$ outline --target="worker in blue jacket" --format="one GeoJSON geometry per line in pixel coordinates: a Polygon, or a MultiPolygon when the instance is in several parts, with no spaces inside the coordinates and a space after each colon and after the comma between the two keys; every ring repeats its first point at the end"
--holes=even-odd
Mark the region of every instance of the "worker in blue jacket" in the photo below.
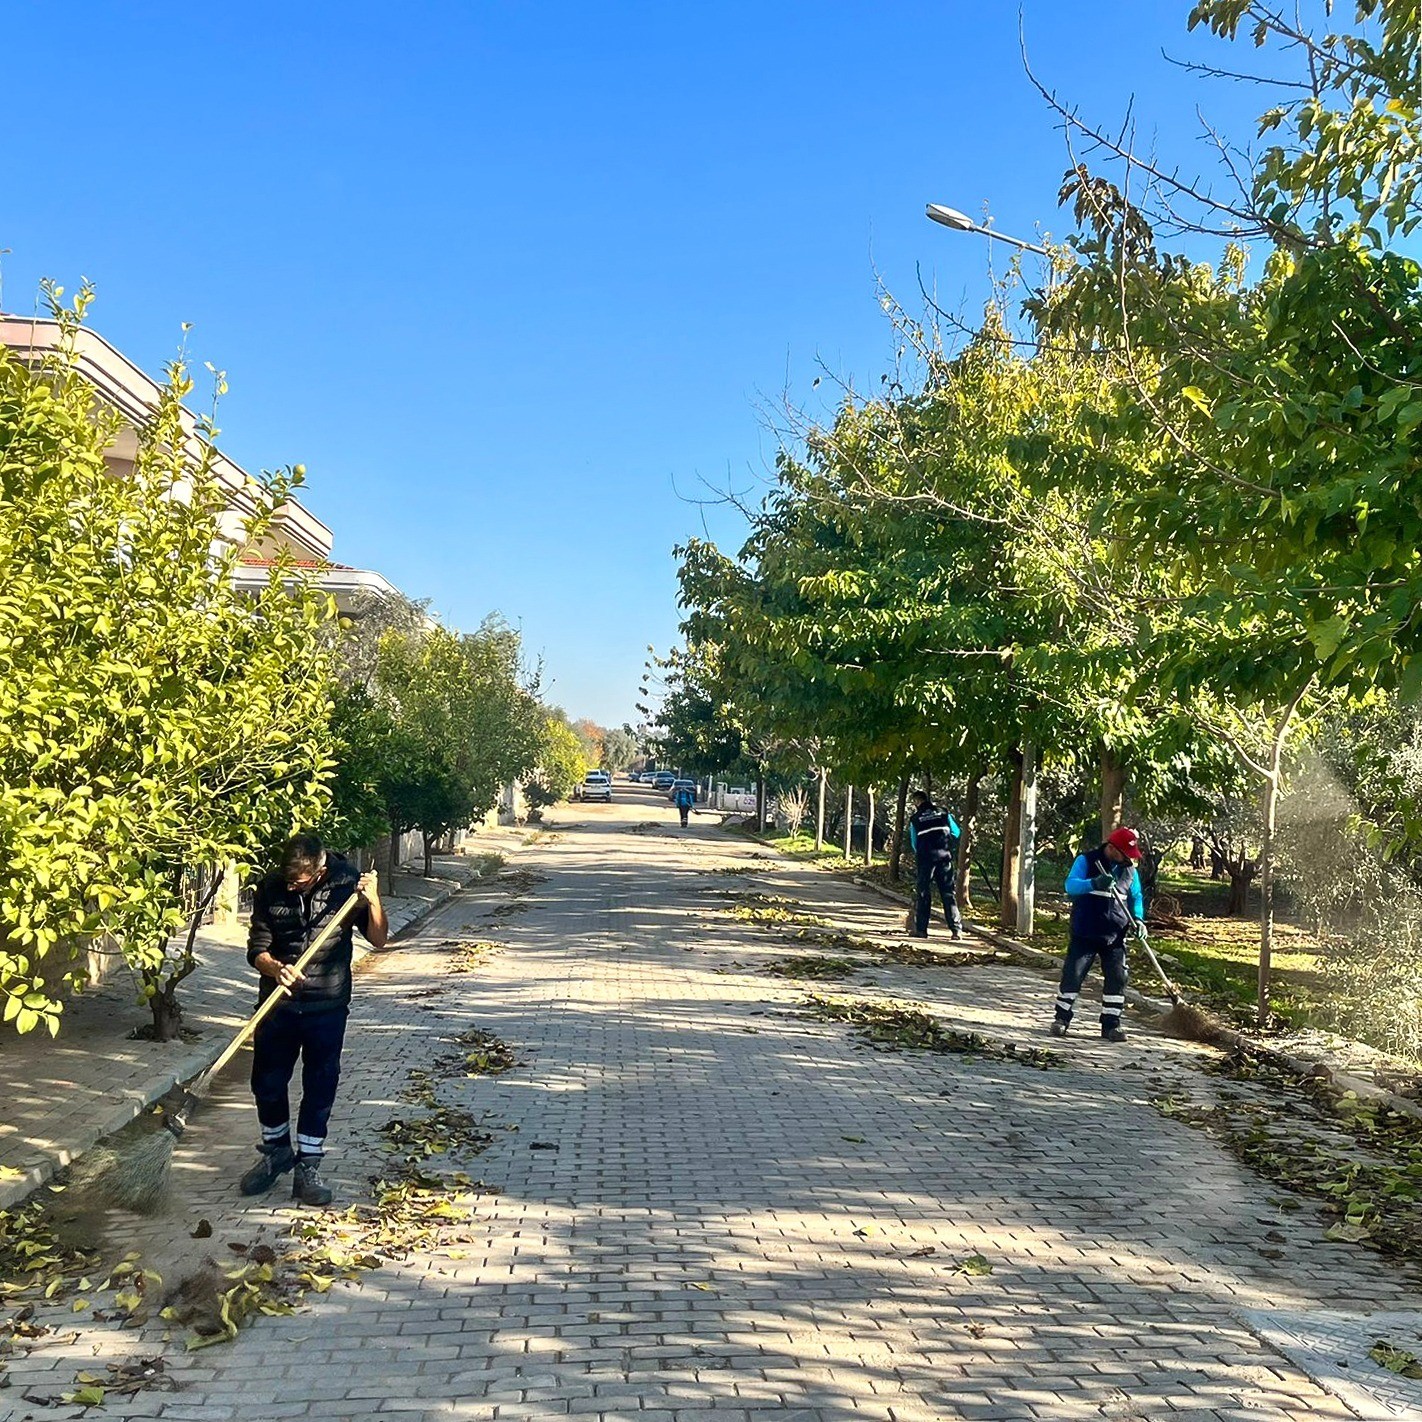
{"type": "Polygon", "coordinates": [[[1054,1036],[1064,1036],[1070,1026],[1079,992],[1094,959],[1100,956],[1104,980],[1100,1026],[1103,1039],[1123,1043],[1127,1037],[1121,1026],[1128,977],[1127,958],[1128,937],[1146,937],[1144,904],[1136,866],[1141,856],[1138,833],[1124,826],[1112,832],[1103,844],[1075,858],[1064,889],[1071,904],[1070,936],[1051,1031],[1054,1036]]]}
{"type": "Polygon", "coordinates": [[[925,791],[915,791],[913,797],[915,808],[909,820],[909,833],[916,860],[916,900],[914,936],[927,938],[932,905],[932,890],[936,883],[944,908],[945,918],[955,941],[963,938],[963,922],[956,900],[956,853],[961,831],[951,813],[935,806],[925,791]]]}

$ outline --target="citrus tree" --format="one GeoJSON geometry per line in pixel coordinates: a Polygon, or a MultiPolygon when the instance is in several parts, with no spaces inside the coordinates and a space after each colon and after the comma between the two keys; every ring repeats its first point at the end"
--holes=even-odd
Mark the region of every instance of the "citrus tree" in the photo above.
{"type": "Polygon", "coordinates": [[[83,986],[88,947],[102,939],[120,951],[137,976],[160,1039],[177,1033],[181,1015],[176,989],[195,968],[191,935],[171,941],[189,921],[184,889],[201,870],[211,879],[229,862],[250,863],[324,807],[331,770],[330,696],[320,635],[328,601],[280,564],[257,595],[238,592],[233,576],[244,542],[260,537],[299,478],[299,469],[252,480],[243,494],[251,509],[235,537],[230,524],[231,491],[217,479],[210,424],[191,432],[181,404],[193,387],[181,360],[171,364],[158,407],[140,435],[131,471],[117,474],[104,460],[120,424],[77,373],[73,342],[91,295],[86,289],[66,308],[56,288],[50,294],[65,337],[58,351],[33,368],[0,351],[0,811],[0,984],[4,1019],[20,1032],[60,1029],[63,985],[83,986]]]}

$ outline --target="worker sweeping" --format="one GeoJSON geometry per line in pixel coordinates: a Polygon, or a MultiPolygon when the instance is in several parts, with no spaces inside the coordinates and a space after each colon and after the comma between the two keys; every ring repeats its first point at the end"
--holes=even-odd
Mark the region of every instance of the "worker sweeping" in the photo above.
{"type": "Polygon", "coordinates": [[[926,938],[931,915],[933,887],[937,886],[953,941],[963,938],[963,921],[956,900],[956,853],[961,831],[951,813],[936,806],[925,791],[914,791],[914,810],[909,820],[909,833],[916,860],[916,901],[913,936],[926,938]]]}
{"type": "Polygon", "coordinates": [[[681,826],[685,828],[688,824],[689,815],[696,802],[696,791],[690,784],[682,784],[677,787],[674,803],[679,813],[681,826]]]}
{"type": "Polygon", "coordinates": [[[292,994],[255,1030],[251,1083],[261,1127],[260,1159],[240,1178],[243,1195],[264,1194],[286,1171],[294,1171],[292,1198],[305,1205],[325,1205],[333,1195],[320,1176],[328,1125],[335,1098],[352,988],[353,926],[378,950],[388,941],[388,922],[374,872],[361,876],[345,857],[326,849],[315,835],[299,834],[286,842],[279,871],[266,876],[257,888],[249,933],[247,959],[260,976],[259,1002],[282,986],[292,994]],[[323,927],[353,895],[362,901],[302,973],[293,967],[323,927]],[[294,1145],[290,1125],[289,1086],[298,1057],[302,1063],[302,1093],[294,1145]]]}
{"type": "Polygon", "coordinates": [[[1072,906],[1069,939],[1051,1031],[1055,1037],[1065,1036],[1070,1026],[1080,990],[1094,959],[1100,956],[1104,980],[1100,1025],[1102,1037],[1109,1042],[1124,1042],[1127,1036],[1121,1025],[1128,976],[1127,947],[1129,937],[1146,938],[1144,902],[1135,866],[1141,856],[1138,833],[1124,826],[1113,831],[1100,846],[1076,857],[1064,887],[1072,906]]]}

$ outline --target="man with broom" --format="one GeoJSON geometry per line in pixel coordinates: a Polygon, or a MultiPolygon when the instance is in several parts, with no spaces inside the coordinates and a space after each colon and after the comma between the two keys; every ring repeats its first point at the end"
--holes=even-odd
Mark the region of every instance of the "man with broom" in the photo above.
{"type": "Polygon", "coordinates": [[[1127,1041],[1121,1024],[1128,974],[1126,958],[1128,936],[1145,939],[1144,906],[1138,875],[1134,867],[1141,857],[1138,834],[1133,828],[1121,827],[1112,832],[1103,844],[1075,858],[1064,889],[1072,905],[1069,938],[1051,1032],[1053,1036],[1065,1036],[1070,1026],[1079,992],[1094,958],[1100,956],[1104,980],[1100,1026],[1103,1039],[1115,1043],[1127,1041]]]}
{"type": "Polygon", "coordinates": [[[286,1171],[294,1171],[292,1198],[308,1206],[329,1204],[333,1191],[319,1177],[327,1130],[339,1078],[340,1060],[352,989],[353,926],[376,948],[385,947],[389,924],[379,896],[377,874],[360,875],[347,859],[325,848],[314,834],[298,834],[285,843],[280,870],[265,877],[257,888],[249,933],[247,959],[260,975],[259,1003],[280,987],[288,988],[290,996],[255,1031],[251,1082],[261,1128],[260,1159],[241,1177],[240,1188],[244,1196],[265,1193],[286,1171]],[[299,975],[292,967],[320,932],[354,895],[361,899],[323,951],[299,975]],[[291,1134],[288,1089],[298,1057],[302,1063],[302,1093],[294,1148],[291,1134]]]}
{"type": "Polygon", "coordinates": [[[952,939],[959,942],[963,937],[963,920],[956,899],[956,852],[961,830],[951,813],[936,806],[926,791],[918,790],[913,793],[914,809],[908,822],[910,841],[915,854],[916,868],[916,899],[911,937],[927,938],[932,906],[932,891],[936,884],[952,939]]]}

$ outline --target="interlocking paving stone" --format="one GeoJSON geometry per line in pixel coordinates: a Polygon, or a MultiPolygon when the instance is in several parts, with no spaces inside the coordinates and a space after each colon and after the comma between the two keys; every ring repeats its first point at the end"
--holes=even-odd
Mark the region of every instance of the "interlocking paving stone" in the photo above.
{"type": "MultiPolygon", "coordinates": [[[[410,1256],[316,1298],[296,1317],[261,1319],[228,1346],[168,1358],[183,1392],[110,1403],[104,1416],[462,1419],[598,1418],[602,1422],[914,1422],[950,1418],[1282,1419],[1367,1417],[1262,1334],[1252,1309],[1408,1311],[1421,1304],[1414,1277],[1365,1250],[1326,1242],[1310,1209],[1291,1217],[1281,1261],[1255,1253],[1274,1225],[1265,1187],[1208,1139],[1148,1106],[1160,1082],[1196,1075],[1201,1052],[1138,1031],[1124,1050],[1081,1036],[1054,1045],[1065,1065],[1045,1072],[1002,1061],[870,1050],[843,1027],[803,1015],[801,987],[755,970],[778,953],[806,951],[727,915],[724,892],[745,889],[740,877],[700,873],[719,864],[755,863],[759,890],[801,897],[838,925],[887,936],[902,922],[893,906],[695,823],[689,832],[630,833],[632,824],[673,815],[649,797],[560,813],[582,819],[516,860],[549,876],[522,899],[528,911],[494,918],[486,895],[448,904],[402,950],[376,960],[360,977],[329,1164],[340,1195],[357,1198],[379,1163],[378,1125],[413,1109],[398,1099],[410,1071],[448,1052],[450,1037],[474,1023],[514,1044],[521,1066],[505,1075],[442,1083],[441,1098],[480,1114],[496,1141],[469,1169],[501,1191],[477,1202],[478,1237],[454,1256],[410,1256]],[[495,938],[508,946],[470,973],[451,973],[445,938],[495,938]],[[956,1262],[979,1252],[993,1264],[988,1276],[958,1274],[956,1262]]],[[[244,1202],[232,1191],[255,1131],[240,1076],[224,1082],[188,1132],[168,1215],[122,1227],[155,1267],[174,1278],[193,1262],[192,1221],[212,1219],[213,1243],[273,1236],[290,1215],[280,1195],[244,1202]]],[[[1052,990],[1044,976],[1015,968],[881,965],[828,989],[921,998],[968,1028],[1040,1046],[1052,990]]],[[[155,1347],[154,1332],[122,1333],[66,1319],[77,1340],[15,1361],[12,1387],[22,1390],[155,1347]]]]}

